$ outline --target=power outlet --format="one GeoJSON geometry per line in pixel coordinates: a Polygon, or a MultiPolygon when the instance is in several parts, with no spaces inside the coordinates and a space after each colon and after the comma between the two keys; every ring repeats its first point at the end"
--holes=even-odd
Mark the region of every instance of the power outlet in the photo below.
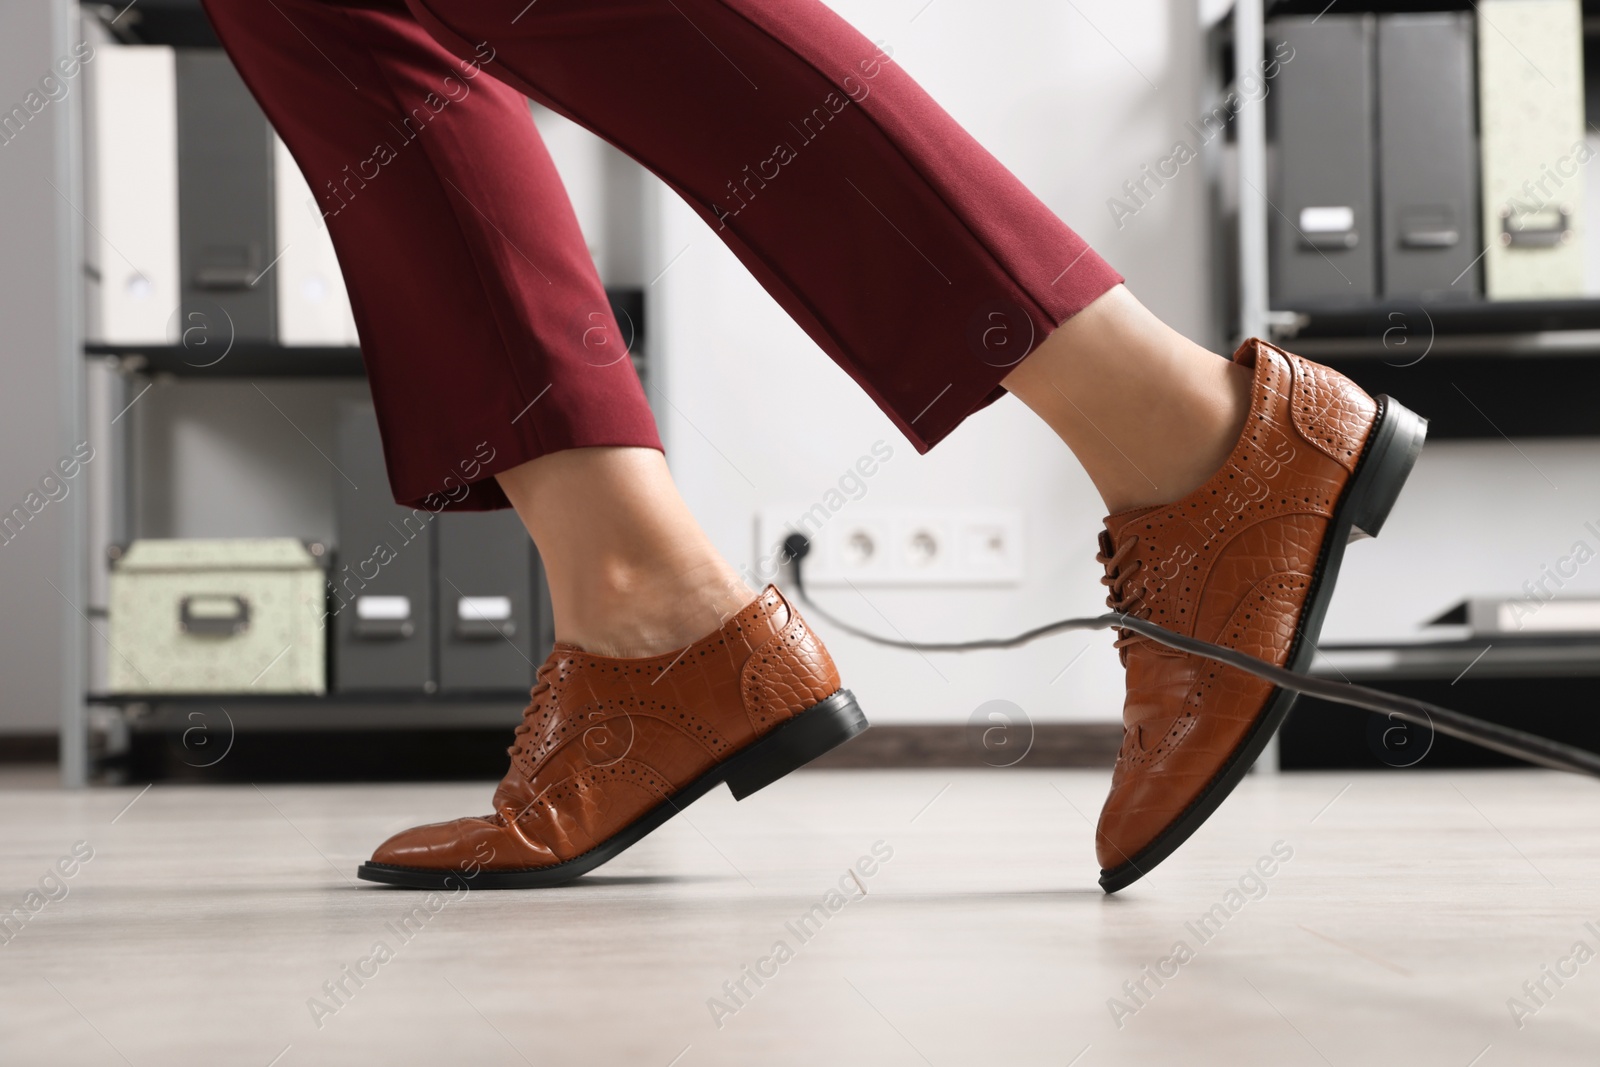
{"type": "Polygon", "coordinates": [[[823,515],[796,509],[767,509],[757,516],[757,560],[775,560],[778,547],[794,531],[809,537],[812,547],[804,565],[807,584],[817,586],[1014,585],[1024,578],[1023,516],[1020,511],[1001,509],[938,510],[904,509],[844,509],[839,514],[823,515]]]}

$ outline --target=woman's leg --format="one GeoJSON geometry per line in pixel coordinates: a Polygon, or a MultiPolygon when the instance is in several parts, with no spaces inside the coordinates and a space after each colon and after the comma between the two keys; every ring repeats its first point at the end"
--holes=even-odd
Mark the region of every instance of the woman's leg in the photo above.
{"type": "Polygon", "coordinates": [[[398,3],[384,0],[208,0],[208,12],[242,73],[319,194],[352,296],[396,498],[416,506],[482,509],[513,502],[542,550],[556,610],[557,646],[539,672],[490,815],[413,828],[386,840],[359,873],[370,880],[427,888],[560,884],[613,857],[707,790],[724,782],[740,799],[860,732],[867,725],[824,648],[778,590],[748,591],[695,525],[666,472],[652,420],[569,205],[520,95],[491,79],[492,49],[457,61],[427,37],[398,3]]]}
{"type": "Polygon", "coordinates": [[[679,648],[717,628],[756,595],[713,546],[680,497],[661,452],[642,448],[582,448],[557,452],[501,473],[496,477],[538,545],[547,576],[559,639],[606,656],[640,657],[679,648]]]}
{"type": "Polygon", "coordinates": [[[240,72],[303,171],[339,256],[357,322],[395,500],[407,505],[482,510],[508,505],[491,475],[547,453],[582,446],[660,447],[652,415],[629,360],[618,357],[621,336],[559,177],[535,129],[524,97],[496,80],[493,53],[452,57],[415,23],[400,0],[273,0],[207,0],[207,12],[240,72]],[[464,500],[445,500],[466,472],[474,482],[464,500]]]}
{"type": "Polygon", "coordinates": [[[641,656],[678,647],[713,630],[755,596],[710,544],[681,501],[662,457],[653,418],[629,360],[619,357],[620,335],[569,203],[521,95],[495,80],[492,52],[452,57],[415,23],[403,3],[279,0],[278,4],[211,0],[209,12],[238,67],[301,166],[332,235],[352,295],[395,499],[412,506],[481,509],[514,504],[539,547],[551,589],[557,638],[604,654],[641,656]],[[452,499],[465,469],[476,479],[463,499],[452,499]]]}
{"type": "Polygon", "coordinates": [[[1178,500],[1199,487],[1221,468],[1239,437],[1250,406],[1251,375],[1246,368],[1221,358],[1171,329],[1119,284],[1060,327],[1002,381],[1006,388],[1049,424],[1080,460],[1111,513],[1178,500]]]}
{"type": "Polygon", "coordinates": [[[406,0],[421,23],[458,56],[492,49],[495,75],[604,138],[664,179],[696,211],[815,342],[862,386],[921,452],[943,439],[971,413],[1005,394],[1000,382],[1050,333],[1121,281],[1121,277],[926,94],[889,54],[814,0],[406,0]]]}

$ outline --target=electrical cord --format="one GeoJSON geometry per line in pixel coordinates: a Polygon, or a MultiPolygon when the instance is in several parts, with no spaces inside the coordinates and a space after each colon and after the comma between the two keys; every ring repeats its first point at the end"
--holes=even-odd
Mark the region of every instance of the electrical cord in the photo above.
{"type": "Polygon", "coordinates": [[[1116,612],[1090,617],[1070,618],[1039,626],[1011,637],[955,642],[915,642],[882,637],[838,619],[813,600],[804,586],[802,562],[810,550],[810,541],[801,534],[792,534],[783,541],[783,558],[792,568],[796,593],[809,611],[847,633],[879,645],[921,652],[961,652],[1015,648],[1056,633],[1122,628],[1179,651],[1208,659],[1248,672],[1276,686],[1337,703],[1376,712],[1548,768],[1600,777],[1600,754],[1487,721],[1431,703],[1362,686],[1303,675],[1249,655],[1171,631],[1146,620],[1116,612]]]}

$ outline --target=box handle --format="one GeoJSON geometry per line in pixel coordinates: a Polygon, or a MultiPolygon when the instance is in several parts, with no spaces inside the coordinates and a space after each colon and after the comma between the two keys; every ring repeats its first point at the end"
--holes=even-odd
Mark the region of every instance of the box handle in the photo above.
{"type": "Polygon", "coordinates": [[[230,595],[202,594],[182,597],[179,606],[179,628],[181,632],[201,636],[232,636],[248,630],[250,619],[250,603],[242,596],[230,595]]]}
{"type": "Polygon", "coordinates": [[[355,602],[356,618],[353,628],[354,637],[379,640],[393,640],[409,638],[414,634],[415,628],[411,618],[411,602],[409,597],[388,595],[382,596],[371,595],[357,597],[355,602]]]}
{"type": "Polygon", "coordinates": [[[466,640],[490,640],[513,637],[516,632],[511,599],[505,596],[461,596],[457,602],[456,638],[466,640]]]}
{"type": "Polygon", "coordinates": [[[1402,247],[1417,249],[1433,249],[1453,247],[1459,243],[1460,237],[1459,231],[1453,228],[1446,229],[1428,229],[1408,230],[1402,237],[1402,247]]]}
{"type": "Polygon", "coordinates": [[[206,246],[200,250],[200,263],[193,272],[192,283],[198,290],[226,292],[250,290],[259,279],[260,245],[254,242],[243,245],[206,246]]]}
{"type": "Polygon", "coordinates": [[[1502,226],[1500,243],[1507,247],[1544,248],[1555,247],[1570,239],[1572,232],[1572,209],[1566,205],[1557,205],[1534,212],[1525,213],[1521,218],[1545,220],[1543,225],[1524,225],[1513,228],[1513,211],[1509,206],[1501,210],[1502,226]]]}
{"type": "Polygon", "coordinates": [[[1342,250],[1354,248],[1358,242],[1354,208],[1349,206],[1315,206],[1300,209],[1298,228],[1300,232],[1302,247],[1314,250],[1342,250]]]}
{"type": "Polygon", "coordinates": [[[194,273],[193,284],[196,289],[214,292],[234,292],[249,290],[260,272],[251,267],[229,266],[212,266],[198,268],[194,273]]]}
{"type": "Polygon", "coordinates": [[[1404,248],[1415,249],[1442,249],[1455,247],[1461,240],[1460,230],[1455,223],[1455,212],[1449,204],[1415,206],[1401,210],[1399,214],[1400,246],[1404,248]]]}

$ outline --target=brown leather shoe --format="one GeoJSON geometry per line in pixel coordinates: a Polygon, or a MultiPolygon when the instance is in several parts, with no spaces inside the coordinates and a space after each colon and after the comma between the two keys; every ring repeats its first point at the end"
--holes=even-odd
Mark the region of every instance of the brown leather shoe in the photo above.
{"type": "Polygon", "coordinates": [[[677,652],[637,659],[599,657],[560,643],[542,667],[510,753],[511,765],[493,797],[493,814],[412,828],[389,838],[357,872],[366,880],[419,888],[530,888],[565,883],[606,862],[723,781],[741,800],[866,729],[867,723],[821,642],[775,588],[771,586],[719,630],[677,652]]]}
{"type": "MultiPolygon", "coordinates": [[[[1173,504],[1123,512],[1106,518],[1100,554],[1112,609],[1300,671],[1310,664],[1347,541],[1378,534],[1422,447],[1427,422],[1386,396],[1373,399],[1339,373],[1254,339],[1239,347],[1233,360],[1255,370],[1251,410],[1236,450],[1210,482],[1173,504]]],[[[1296,696],[1233,668],[1174,651],[1124,630],[1116,640],[1127,672],[1124,737],[1096,837],[1102,888],[1112,893],[1141,877],[1183,843],[1230,793],[1286,716],[1296,696]]]]}

